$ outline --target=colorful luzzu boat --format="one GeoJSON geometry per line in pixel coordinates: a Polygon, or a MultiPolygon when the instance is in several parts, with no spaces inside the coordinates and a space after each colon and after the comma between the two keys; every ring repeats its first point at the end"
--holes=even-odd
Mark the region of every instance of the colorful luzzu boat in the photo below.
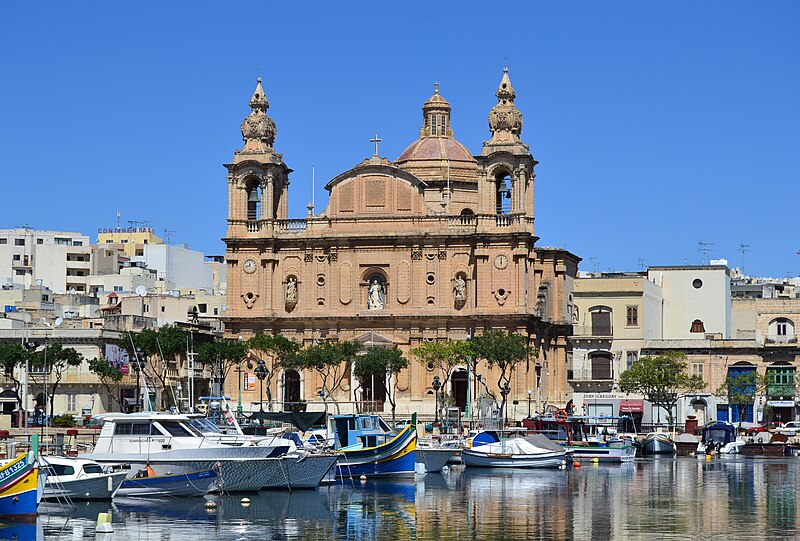
{"type": "Polygon", "coordinates": [[[14,459],[0,465],[0,518],[17,519],[25,519],[35,517],[39,500],[39,471],[35,451],[31,451],[19,455],[14,459]]]}
{"type": "Polygon", "coordinates": [[[336,465],[336,476],[342,478],[366,476],[389,476],[412,475],[415,471],[415,452],[417,439],[415,418],[398,433],[393,432],[380,416],[368,414],[331,416],[329,429],[334,441],[334,449],[341,453],[336,465]]]}

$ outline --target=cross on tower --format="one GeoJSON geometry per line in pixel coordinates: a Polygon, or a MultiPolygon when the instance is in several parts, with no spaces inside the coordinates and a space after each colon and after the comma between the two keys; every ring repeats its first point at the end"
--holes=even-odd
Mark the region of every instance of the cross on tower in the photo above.
{"type": "Polygon", "coordinates": [[[439,84],[437,80],[434,84],[435,90],[435,94],[438,94],[439,92],[439,84]]]}
{"type": "Polygon", "coordinates": [[[373,143],[374,143],[374,156],[378,156],[379,155],[378,150],[378,143],[382,142],[382,139],[378,138],[378,134],[375,134],[374,138],[369,141],[373,143]]]}

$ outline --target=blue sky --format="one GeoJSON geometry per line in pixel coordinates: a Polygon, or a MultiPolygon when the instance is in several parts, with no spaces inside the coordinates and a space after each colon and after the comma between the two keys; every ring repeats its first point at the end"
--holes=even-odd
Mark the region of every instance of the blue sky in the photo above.
{"type": "Polygon", "coordinates": [[[234,2],[49,2],[0,4],[0,181],[3,187],[0,227],[29,226],[95,234],[97,228],[114,226],[118,208],[123,220],[149,220],[159,234],[172,229],[173,239],[210,254],[222,254],[226,215],[226,164],[242,143],[239,130],[257,74],[261,72],[277,130],[276,148],[291,169],[290,216],[303,217],[311,195],[311,163],[316,162],[317,211],[327,200],[324,183],[371,155],[374,132],[384,139],[379,153],[394,160],[419,133],[422,103],[432,94],[434,80],[452,106],[455,136],[475,154],[489,135],[486,118],[506,63],[525,119],[523,138],[538,161],[536,184],[536,231],[542,245],[563,247],[584,258],[580,269],[635,271],[646,265],[699,264],[698,242],[711,243],[710,258],[728,258],[731,266],[742,265],[741,244],[748,245],[744,267],[747,274],[780,277],[800,275],[800,241],[797,237],[797,161],[800,152],[800,2],[591,2],[316,3],[234,2]]]}

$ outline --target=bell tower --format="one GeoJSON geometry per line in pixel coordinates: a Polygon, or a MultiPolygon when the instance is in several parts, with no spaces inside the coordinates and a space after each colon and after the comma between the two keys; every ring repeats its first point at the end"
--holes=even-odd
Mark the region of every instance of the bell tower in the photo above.
{"type": "Polygon", "coordinates": [[[291,171],[283,162],[281,154],[274,151],[274,143],[277,130],[274,122],[267,114],[269,104],[262,86],[262,80],[259,75],[255,90],[249,102],[251,112],[242,122],[241,131],[244,142],[243,148],[235,151],[233,161],[225,166],[228,171],[228,237],[241,237],[251,233],[272,231],[275,221],[288,218],[288,176],[291,171]]]}

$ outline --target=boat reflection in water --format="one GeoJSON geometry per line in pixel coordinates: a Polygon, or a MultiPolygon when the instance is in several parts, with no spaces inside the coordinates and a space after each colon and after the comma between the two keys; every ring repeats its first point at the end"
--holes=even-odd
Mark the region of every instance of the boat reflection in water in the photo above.
{"type": "MultiPolygon", "coordinates": [[[[175,541],[264,539],[423,540],[446,539],[533,539],[549,540],[628,539],[752,539],[789,540],[798,538],[800,519],[797,506],[800,460],[740,458],[734,455],[709,460],[663,457],[618,465],[590,464],[564,470],[487,469],[451,468],[445,473],[394,481],[374,479],[337,484],[310,491],[261,492],[249,495],[249,504],[242,502],[241,495],[163,500],[126,500],[75,506],[69,521],[65,513],[58,514],[55,504],[43,504],[39,521],[48,539],[93,539],[97,514],[113,509],[114,539],[168,539],[175,541]],[[216,504],[207,510],[207,501],[216,504]]],[[[28,530],[17,535],[17,539],[40,539],[40,533],[27,524],[28,530]]],[[[11,537],[0,529],[0,539],[11,537]]]]}

